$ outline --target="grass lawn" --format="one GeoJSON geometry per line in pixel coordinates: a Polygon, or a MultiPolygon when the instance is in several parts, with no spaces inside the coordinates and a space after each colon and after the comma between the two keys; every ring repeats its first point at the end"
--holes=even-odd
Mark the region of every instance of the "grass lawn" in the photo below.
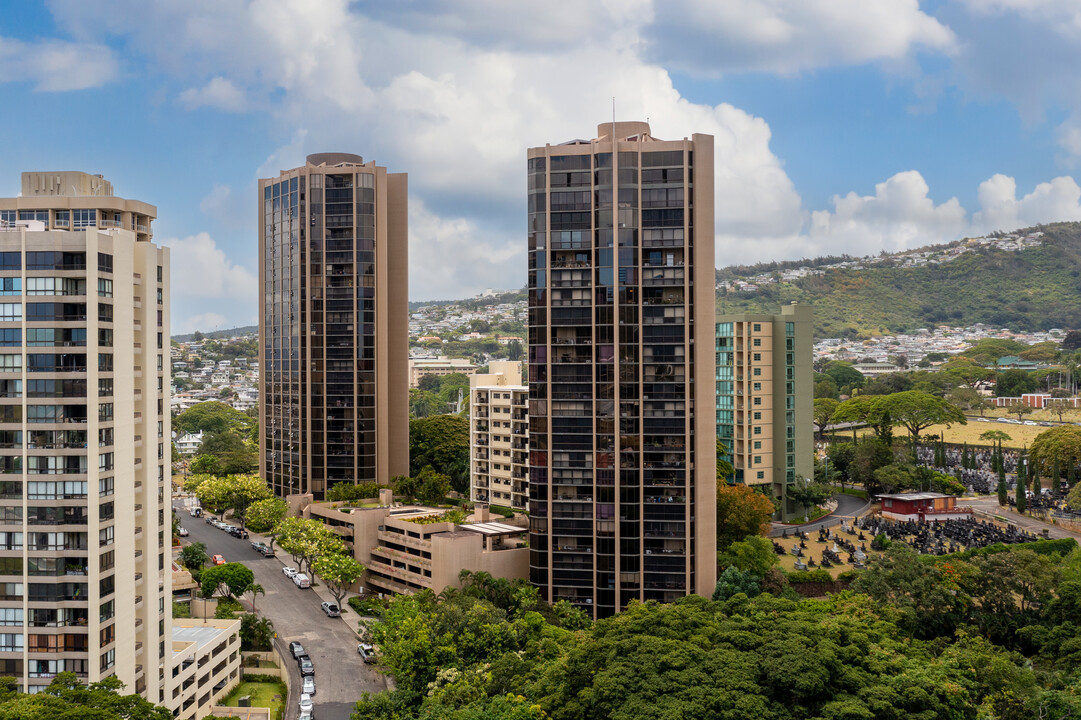
{"type": "MultiPolygon", "coordinates": [[[[818,536],[817,532],[808,533],[807,548],[804,552],[805,556],[809,553],[814,559],[817,565],[821,561],[823,549],[832,548],[832,541],[825,543],[820,543],[816,540],[818,536]]],[[[783,556],[778,556],[779,562],[779,567],[788,572],[795,571],[795,557],[789,551],[783,556]]],[[[791,537],[787,539],[775,538],[769,538],[779,543],[788,551],[795,545],[799,544],[799,538],[791,537]]],[[[842,572],[853,569],[853,565],[846,563],[827,569],[834,579],[842,572]]],[[[867,554],[869,558],[881,554],[870,549],[870,536],[865,533],[867,539],[864,543],[868,549],[867,554]]],[[[853,541],[858,548],[860,543],[855,536],[843,535],[853,541]]],[[[847,558],[847,553],[840,553],[843,560],[847,558]]]]}
{"type": "MultiPolygon", "coordinates": [[[[994,422],[983,422],[971,420],[965,425],[954,424],[948,427],[941,425],[931,426],[920,433],[921,440],[933,435],[939,435],[948,443],[960,445],[966,443],[970,446],[991,446],[992,442],[978,438],[982,433],[992,430],[1004,432],[1010,436],[1010,440],[1003,441],[1003,447],[1017,449],[1031,445],[1036,436],[1051,428],[1039,426],[1017,425],[994,422]]],[[[894,427],[894,437],[900,439],[909,437],[907,430],[902,427],[894,427]]],[[[868,428],[857,430],[857,436],[869,435],[873,432],[868,428]]],[[[843,438],[845,434],[838,434],[838,439],[843,438]]],[[[850,440],[851,433],[845,439],[850,440]]]]}
{"type": "Polygon", "coordinates": [[[238,698],[247,695],[251,695],[251,706],[256,707],[270,708],[276,718],[280,716],[284,706],[281,683],[256,682],[243,681],[218,704],[228,707],[236,705],[238,698]]]}

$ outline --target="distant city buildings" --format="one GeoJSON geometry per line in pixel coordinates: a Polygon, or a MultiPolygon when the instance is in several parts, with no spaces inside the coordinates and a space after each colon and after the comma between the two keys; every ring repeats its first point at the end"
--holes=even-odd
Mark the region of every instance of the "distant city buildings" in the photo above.
{"type": "Polygon", "coordinates": [[[528,212],[530,527],[530,578],[548,602],[566,600],[596,617],[612,615],[633,600],[673,601],[690,593],[711,594],[716,580],[716,521],[714,348],[713,137],[704,134],[673,142],[654,139],[646,122],[623,122],[598,125],[597,137],[527,150],[528,212]]]}
{"type": "Polygon", "coordinates": [[[729,481],[758,487],[779,502],[782,519],[788,519],[799,510],[788,498],[787,488],[798,479],[813,477],[813,412],[812,347],[813,315],[811,306],[787,305],[776,315],[739,314],[718,316],[716,328],[717,366],[716,382],[717,434],[726,447],[735,472],[729,481]]]}
{"type": "Polygon", "coordinates": [[[413,356],[408,357],[408,366],[409,388],[418,388],[421,378],[430,375],[439,377],[454,374],[473,375],[478,367],[466,358],[450,358],[441,355],[435,357],[413,356]]]}
{"type": "Polygon", "coordinates": [[[528,509],[529,434],[528,413],[528,387],[522,383],[521,363],[516,361],[491,361],[488,373],[471,375],[470,380],[470,500],[480,502],[523,511],[528,509]]]}
{"type": "Polygon", "coordinates": [[[0,590],[0,674],[14,677],[20,690],[41,692],[58,673],[71,672],[86,683],[113,676],[152,702],[169,706],[177,682],[171,672],[172,649],[169,450],[170,427],[169,250],[151,243],[155,206],[117,197],[104,177],[78,172],[23,172],[20,197],[0,199],[0,392],[0,566],[5,577],[0,590]]]}
{"type": "Polygon", "coordinates": [[[261,302],[260,307],[260,472],[279,496],[302,492],[320,500],[335,483],[375,482],[386,485],[394,475],[408,474],[407,177],[347,153],[309,154],[306,164],[259,182],[261,205],[259,236],[261,302]]]}

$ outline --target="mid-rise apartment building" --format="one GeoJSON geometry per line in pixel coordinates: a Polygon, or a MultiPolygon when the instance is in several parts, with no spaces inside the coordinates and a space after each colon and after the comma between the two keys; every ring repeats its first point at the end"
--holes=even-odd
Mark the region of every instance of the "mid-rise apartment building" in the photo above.
{"type": "Polygon", "coordinates": [[[259,246],[262,299],[260,306],[260,472],[279,496],[309,493],[318,500],[336,483],[377,482],[384,485],[395,475],[408,473],[407,177],[346,152],[309,155],[304,166],[281,172],[279,178],[260,180],[259,246]]]}
{"type": "Polygon", "coordinates": [[[528,575],[527,527],[490,520],[487,505],[479,505],[471,519],[460,524],[443,519],[444,510],[424,506],[392,504],[390,489],[385,489],[379,506],[346,507],[333,503],[313,503],[304,508],[303,514],[322,521],[343,538],[357,560],[367,568],[361,583],[367,591],[388,594],[412,594],[426,589],[438,593],[448,587],[460,587],[460,571],[486,572],[497,578],[525,579],[528,575]]]}
{"type": "Polygon", "coordinates": [[[758,487],[780,502],[780,515],[786,520],[800,510],[787,498],[787,487],[797,479],[813,477],[813,313],[810,305],[783,305],[778,315],[739,314],[719,316],[716,328],[717,359],[716,402],[717,435],[728,449],[734,474],[729,481],[758,487]]]}
{"type": "Polygon", "coordinates": [[[112,674],[154,703],[166,703],[171,693],[171,608],[169,464],[169,250],[151,243],[155,206],[114,196],[111,185],[100,176],[76,172],[24,172],[20,197],[0,200],[0,432],[0,589],[0,675],[16,677],[23,691],[40,691],[59,672],[70,671],[89,683],[112,674]]]}
{"type": "Polygon", "coordinates": [[[236,619],[186,618],[174,620],[171,648],[173,685],[170,698],[166,705],[174,710],[174,717],[180,720],[196,720],[210,715],[214,706],[234,688],[241,679],[241,642],[239,634],[241,621],[236,619]]]}
{"type": "Polygon", "coordinates": [[[522,384],[521,362],[516,361],[491,361],[488,373],[471,375],[470,380],[470,496],[473,502],[479,502],[525,511],[528,505],[528,388],[522,384]]]}
{"type": "Polygon", "coordinates": [[[528,149],[528,305],[530,464],[530,570],[532,582],[549,602],[565,599],[599,617],[622,610],[632,600],[672,601],[691,593],[711,594],[716,580],[716,477],[715,473],[713,137],[699,134],[673,142],[654,138],[646,122],[615,122],[598,125],[597,138],[528,149]]]}

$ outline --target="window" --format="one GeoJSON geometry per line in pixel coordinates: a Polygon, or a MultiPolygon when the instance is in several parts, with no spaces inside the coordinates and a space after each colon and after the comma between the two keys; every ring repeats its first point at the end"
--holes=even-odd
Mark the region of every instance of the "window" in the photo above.
{"type": "Polygon", "coordinates": [[[22,307],[21,303],[0,303],[0,321],[22,321],[22,307]]]}
{"type": "Polygon", "coordinates": [[[21,626],[23,622],[23,608],[0,608],[0,625],[5,626],[21,626]]]}
{"type": "Polygon", "coordinates": [[[96,225],[96,209],[73,209],[74,220],[73,227],[78,228],[92,227],[96,225]]]}
{"type": "Polygon", "coordinates": [[[0,651],[5,652],[22,652],[24,647],[24,637],[22,634],[8,633],[0,633],[0,651]]]}
{"type": "Polygon", "coordinates": [[[756,347],[760,347],[761,345],[761,340],[760,338],[757,338],[753,339],[753,346],[756,347]]]}
{"type": "Polygon", "coordinates": [[[762,403],[762,398],[760,397],[754,397],[753,400],[753,404],[756,406],[760,406],[762,403]]]}
{"type": "Polygon", "coordinates": [[[114,617],[115,613],[115,600],[111,600],[100,605],[100,621],[104,622],[114,617]]]}
{"type": "Polygon", "coordinates": [[[761,324],[757,323],[753,323],[753,331],[756,332],[760,332],[761,330],[761,324]]]}
{"type": "Polygon", "coordinates": [[[755,411],[753,414],[753,419],[756,420],[761,420],[761,412],[755,411]]]}
{"type": "Polygon", "coordinates": [[[104,671],[111,668],[115,665],[115,649],[112,649],[101,655],[100,666],[100,670],[104,671]]]}
{"type": "Polygon", "coordinates": [[[757,362],[761,361],[761,354],[759,353],[753,353],[753,361],[757,362]]]}
{"type": "Polygon", "coordinates": [[[99,546],[102,547],[112,545],[114,541],[114,526],[110,526],[99,530],[99,546]]]}
{"type": "Polygon", "coordinates": [[[4,328],[0,330],[0,346],[7,347],[17,347],[21,346],[21,329],[17,328],[4,328]]]}
{"type": "Polygon", "coordinates": [[[98,297],[113,297],[113,283],[112,279],[100,278],[98,280],[98,297]]]}
{"type": "Polygon", "coordinates": [[[0,295],[20,295],[22,286],[21,283],[23,279],[16,277],[12,278],[0,278],[0,295]]]}
{"type": "Polygon", "coordinates": [[[22,365],[22,356],[18,354],[0,354],[0,372],[17,372],[21,371],[22,365]]]}
{"type": "Polygon", "coordinates": [[[761,435],[762,433],[762,427],[760,426],[754,426],[753,429],[753,434],[756,435],[761,435]]]}
{"type": "Polygon", "coordinates": [[[99,421],[112,421],[114,412],[112,403],[103,403],[99,405],[99,421]]]}
{"type": "Polygon", "coordinates": [[[757,479],[764,479],[764,471],[757,471],[756,475],[757,479]]]}
{"type": "Polygon", "coordinates": [[[113,256],[109,254],[98,252],[98,268],[99,272],[104,272],[113,273],[113,256]]]}
{"type": "Polygon", "coordinates": [[[762,460],[761,461],[761,456],[753,456],[753,464],[757,464],[755,465],[761,464],[762,460]]]}
{"type": "Polygon", "coordinates": [[[761,448],[761,441],[754,441],[753,445],[753,449],[758,450],[762,449],[761,448]]]}
{"type": "Polygon", "coordinates": [[[761,368],[754,368],[753,371],[753,376],[757,376],[756,377],[761,375],[761,368]]]}
{"type": "Polygon", "coordinates": [[[761,384],[762,383],[756,382],[754,383],[753,384],[753,390],[758,391],[762,390],[761,389],[761,384]]]}

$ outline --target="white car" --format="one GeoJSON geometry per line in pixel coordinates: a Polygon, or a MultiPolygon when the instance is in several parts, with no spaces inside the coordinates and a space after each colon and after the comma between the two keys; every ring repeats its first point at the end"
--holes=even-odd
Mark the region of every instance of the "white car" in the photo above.
{"type": "Polygon", "coordinates": [[[314,714],[313,709],[308,709],[310,710],[300,712],[297,720],[314,720],[314,714]]]}
{"type": "Polygon", "coordinates": [[[181,537],[185,537],[189,536],[189,532],[185,527],[181,526],[178,531],[178,535],[181,537]]]}
{"type": "Polygon", "coordinates": [[[312,698],[310,694],[305,693],[300,695],[299,704],[299,708],[302,713],[306,711],[311,713],[313,706],[312,698]]]}
{"type": "Polygon", "coordinates": [[[298,574],[297,568],[289,566],[287,566],[282,569],[283,574],[287,577],[292,578],[298,574]]]}
{"type": "Polygon", "coordinates": [[[316,693],[314,677],[309,676],[303,678],[302,688],[301,693],[312,696],[316,693]]]}

